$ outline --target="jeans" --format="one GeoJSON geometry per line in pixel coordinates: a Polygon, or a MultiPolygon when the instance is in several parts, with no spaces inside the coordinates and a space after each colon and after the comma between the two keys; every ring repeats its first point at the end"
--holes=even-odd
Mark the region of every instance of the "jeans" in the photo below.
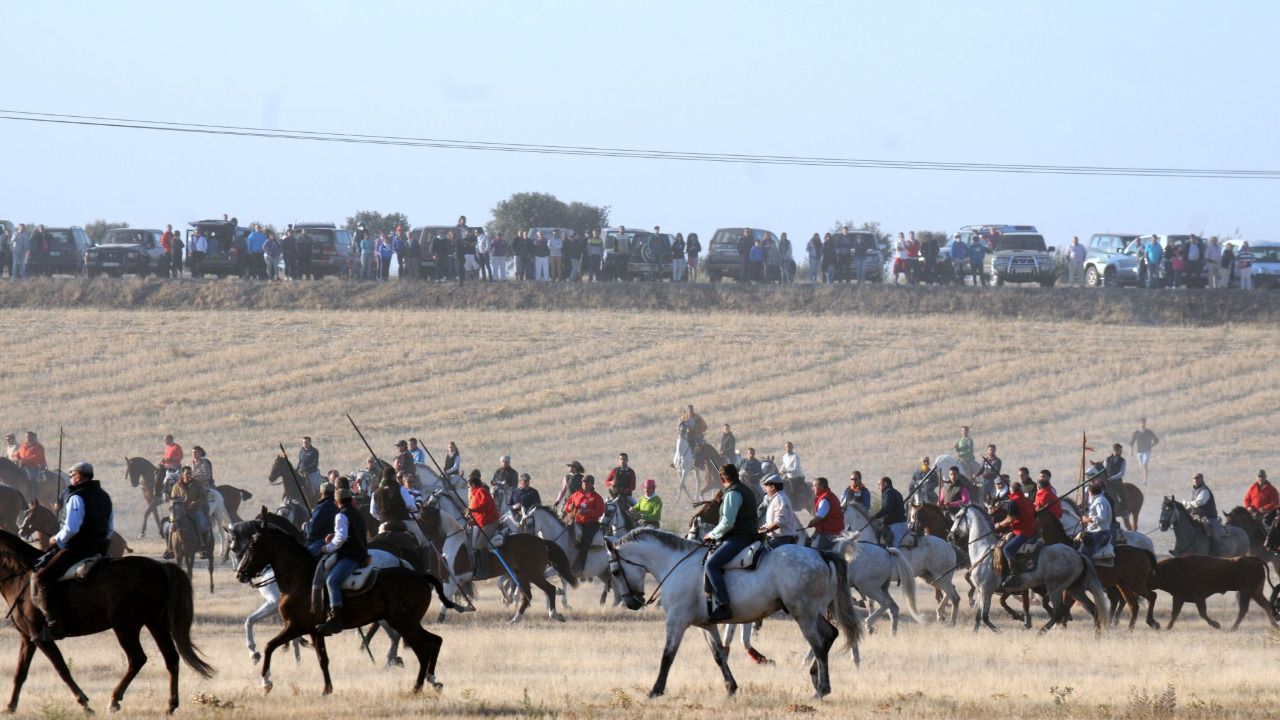
{"type": "Polygon", "coordinates": [[[590,548],[591,542],[598,531],[600,526],[600,522],[585,522],[578,525],[579,536],[576,548],[576,555],[573,563],[573,567],[580,570],[584,566],[590,548]]]}
{"type": "Polygon", "coordinates": [[[1028,538],[1014,534],[1005,544],[1003,550],[1006,561],[1006,567],[1012,569],[1014,559],[1019,549],[1028,542],[1028,538]]]}
{"type": "Polygon", "coordinates": [[[744,255],[740,257],[740,273],[738,278],[740,282],[748,282],[750,278],[749,269],[749,262],[747,256],[744,255]]]}
{"type": "Polygon", "coordinates": [[[587,255],[586,273],[589,280],[594,282],[599,280],[599,276],[601,264],[601,256],[597,255],[587,255]]]}
{"type": "Polygon", "coordinates": [[[308,551],[313,558],[320,558],[322,548],[325,544],[323,537],[310,542],[306,546],[308,551]]]}
{"type": "Polygon", "coordinates": [[[486,253],[478,253],[477,260],[479,268],[478,279],[489,280],[493,280],[490,254],[486,253]]]}
{"type": "Polygon", "coordinates": [[[373,255],[372,251],[362,251],[360,254],[360,279],[369,279],[373,277],[373,255]]]}
{"type": "Polygon", "coordinates": [[[723,567],[744,549],[753,543],[753,539],[747,538],[726,538],[708,555],[704,568],[706,578],[712,588],[714,606],[727,606],[729,602],[727,586],[723,573],[723,567]]]}
{"type": "Polygon", "coordinates": [[[549,257],[538,256],[534,258],[535,262],[535,279],[538,281],[550,281],[550,276],[549,257]]]}
{"type": "Polygon", "coordinates": [[[276,280],[278,277],[278,257],[263,253],[263,258],[266,271],[266,276],[268,280],[276,280]]]}
{"type": "Polygon", "coordinates": [[[1081,283],[1084,273],[1084,268],[1083,263],[1078,263],[1073,261],[1068,264],[1068,285],[1075,286],[1081,283]]]}
{"type": "Polygon", "coordinates": [[[887,529],[891,533],[892,539],[892,547],[899,547],[903,538],[906,534],[908,528],[907,523],[903,522],[904,523],[896,523],[889,525],[887,529]]]}
{"type": "Polygon", "coordinates": [[[507,280],[507,257],[494,255],[488,258],[488,263],[491,273],[491,279],[496,280],[507,280]]]}
{"type": "Polygon", "coordinates": [[[683,269],[688,266],[686,262],[683,258],[672,259],[672,271],[671,278],[673,282],[679,282],[682,278],[683,269]]]}
{"type": "Polygon", "coordinates": [[[867,265],[867,258],[863,257],[858,257],[854,259],[856,270],[857,285],[863,285],[866,279],[867,265]]]}
{"type": "Polygon", "coordinates": [[[328,575],[325,582],[329,595],[331,609],[341,608],[343,604],[343,597],[341,589],[342,584],[359,565],[355,560],[348,558],[340,558],[335,563],[328,575]]]}
{"type": "Polygon", "coordinates": [[[551,279],[558,282],[563,279],[563,258],[560,256],[551,256],[549,259],[549,274],[551,279]]]}
{"type": "Polygon", "coordinates": [[[580,280],[582,276],[582,261],[580,257],[570,258],[570,269],[569,280],[576,282],[580,280]]]}
{"type": "Polygon", "coordinates": [[[820,267],[820,259],[813,256],[808,257],[809,274],[811,283],[817,283],[819,267],[820,267]]]}
{"type": "Polygon", "coordinates": [[[1111,541],[1111,530],[1105,530],[1097,532],[1087,532],[1083,535],[1081,552],[1091,558],[1111,541]]]}

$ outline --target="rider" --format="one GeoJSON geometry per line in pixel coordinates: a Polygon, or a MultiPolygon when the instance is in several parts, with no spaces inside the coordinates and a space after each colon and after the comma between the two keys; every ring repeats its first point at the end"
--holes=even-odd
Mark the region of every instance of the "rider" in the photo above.
{"type": "Polygon", "coordinates": [[[628,465],[629,459],[627,453],[620,453],[618,457],[618,465],[609,471],[605,483],[611,498],[622,501],[623,510],[629,510],[634,503],[633,494],[637,485],[635,470],[628,465]]]}
{"type": "Polygon", "coordinates": [[[1037,535],[1036,512],[1033,501],[1023,493],[1021,485],[1015,483],[1009,490],[1008,497],[1004,504],[1007,516],[995,528],[995,530],[1011,529],[1012,536],[1005,543],[1003,548],[1006,571],[1002,586],[1008,583],[1013,576],[1013,561],[1021,547],[1037,535]]]}
{"type": "Polygon", "coordinates": [[[1056,491],[1051,482],[1051,472],[1047,469],[1042,469],[1039,474],[1038,487],[1034,500],[1036,512],[1047,508],[1056,518],[1061,519],[1062,513],[1062,508],[1057,496],[1056,491]]]}
{"type": "Polygon", "coordinates": [[[651,478],[645,480],[643,487],[644,491],[631,512],[638,520],[639,526],[644,527],[659,528],[661,520],[663,501],[656,493],[656,480],[651,478]]]}
{"type": "Polygon", "coordinates": [[[994,480],[993,492],[991,496],[992,501],[1007,501],[1010,496],[1009,476],[1003,473],[994,480]]]}
{"type": "Polygon", "coordinates": [[[1106,497],[1101,484],[1096,482],[1089,485],[1089,503],[1087,513],[1081,520],[1084,525],[1084,531],[1081,550],[1086,556],[1091,557],[1112,541],[1112,526],[1114,522],[1114,517],[1110,503],[1106,497]]]}
{"type": "Polygon", "coordinates": [[[170,434],[164,436],[164,448],[160,465],[170,471],[177,471],[181,468],[183,457],[183,450],[181,446],[175,442],[173,436],[170,434]]]}
{"type": "MultiPolygon", "coordinates": [[[[722,568],[744,549],[759,539],[756,506],[753,493],[740,482],[738,469],[729,463],[720,468],[720,478],[723,488],[719,523],[703,539],[706,543],[720,542],[707,556],[704,568],[705,577],[712,590],[712,607],[709,617],[710,622],[721,622],[731,618],[730,600],[722,568]]],[[[828,489],[826,493],[832,506],[836,501],[828,489]]],[[[825,489],[826,478],[819,478],[815,483],[821,482],[825,489]]],[[[838,516],[838,511],[832,511],[838,516]]]]}
{"type": "Polygon", "coordinates": [[[318,558],[328,536],[334,532],[335,517],[338,513],[338,508],[334,500],[335,486],[329,482],[325,482],[320,485],[320,499],[317,504],[306,527],[306,538],[305,543],[308,550],[313,557],[318,558]]]}
{"type": "Polygon", "coordinates": [[[328,591],[330,607],[327,620],[316,627],[316,631],[324,635],[334,635],[343,629],[342,609],[343,601],[341,585],[367,557],[367,532],[363,519],[354,504],[354,495],[348,488],[337,491],[337,512],[334,519],[334,531],[322,549],[322,554],[338,556],[329,571],[325,583],[328,591]]]}
{"type": "Polygon", "coordinates": [[[411,509],[414,505],[414,500],[407,490],[397,481],[396,471],[392,467],[384,468],[380,483],[372,495],[369,510],[371,515],[381,523],[402,523],[407,527],[411,520],[411,509]]]}
{"type": "Polygon", "coordinates": [[[1244,507],[1257,518],[1264,517],[1280,507],[1280,492],[1269,482],[1265,469],[1258,469],[1255,482],[1251,484],[1244,498],[1244,507]]]}
{"type": "Polygon", "coordinates": [[[1105,458],[1104,465],[1108,479],[1107,493],[1113,501],[1113,510],[1116,515],[1122,517],[1126,515],[1123,484],[1126,470],[1126,461],[1123,455],[1123,445],[1116,442],[1113,446],[1113,453],[1105,458]]]}
{"type": "Polygon", "coordinates": [[[396,443],[397,454],[398,453],[396,460],[399,461],[401,471],[410,473],[416,477],[416,460],[407,443],[405,440],[401,440],[396,443]]]}
{"type": "Polygon", "coordinates": [[[796,483],[803,483],[805,480],[805,475],[801,465],[801,461],[798,455],[794,450],[794,446],[792,442],[788,441],[784,443],[784,453],[781,458],[780,473],[783,479],[788,482],[794,487],[796,483]]]}
{"type": "Polygon", "coordinates": [[[563,477],[560,489],[553,506],[560,507],[563,502],[581,490],[584,476],[584,469],[579,461],[575,460],[567,463],[568,472],[563,477]]]}
{"type": "Polygon", "coordinates": [[[454,441],[449,441],[448,448],[445,458],[444,473],[446,477],[452,476],[461,477],[461,464],[460,453],[456,444],[454,441]]]}
{"type": "Polygon", "coordinates": [[[309,493],[316,493],[322,481],[319,468],[320,455],[318,449],[314,447],[310,436],[302,436],[302,445],[298,451],[296,469],[299,475],[309,481],[309,493]]]}
{"type": "Polygon", "coordinates": [[[815,532],[808,545],[820,551],[826,551],[834,548],[835,538],[844,530],[844,520],[839,501],[830,490],[827,478],[819,477],[813,481],[814,503],[814,516],[808,524],[815,532]]]}
{"type": "Polygon", "coordinates": [[[925,482],[925,478],[931,473],[931,462],[929,456],[922,456],[918,470],[913,471],[912,480],[912,486],[916,488],[911,501],[923,504],[931,504],[936,503],[936,484],[931,482],[925,482]]]}
{"type": "Polygon", "coordinates": [[[1193,497],[1184,503],[1191,516],[1199,522],[1205,530],[1210,540],[1214,542],[1222,533],[1222,525],[1217,511],[1216,504],[1212,491],[1208,488],[1201,473],[1196,473],[1192,479],[1193,497]]]}
{"type": "Polygon", "coordinates": [[[953,512],[962,509],[970,504],[971,500],[964,478],[957,466],[952,466],[948,472],[943,493],[938,502],[939,506],[953,512]]]}
{"type": "Polygon", "coordinates": [[[891,547],[898,547],[907,531],[907,517],[904,499],[900,492],[893,487],[891,478],[885,476],[880,479],[879,486],[881,494],[881,507],[871,518],[881,520],[885,530],[891,534],[891,547]]]}
{"type": "MultiPolygon", "coordinates": [[[[1031,478],[1029,470],[1026,466],[1018,467],[1018,477],[1016,481],[1022,486],[1024,495],[1030,496],[1034,497],[1037,493],[1037,482],[1031,478]]],[[[1042,472],[1048,472],[1047,470],[1042,472]]]]}
{"type": "Polygon", "coordinates": [[[695,448],[705,442],[705,434],[708,428],[707,424],[703,418],[695,412],[693,404],[689,404],[680,419],[680,424],[685,430],[690,447],[695,448]]]}
{"type": "Polygon", "coordinates": [[[850,477],[850,485],[842,492],[841,506],[857,503],[860,504],[865,511],[869,512],[871,505],[871,495],[869,489],[863,484],[862,473],[858,470],[853,470],[850,477]]]}
{"type": "Polygon", "coordinates": [[[736,447],[736,438],[732,432],[729,424],[727,422],[723,427],[722,435],[719,441],[719,453],[726,462],[733,462],[736,458],[737,454],[736,447]]]}
{"type": "Polygon", "coordinates": [[[18,448],[15,461],[25,472],[28,480],[32,485],[32,493],[36,492],[35,483],[39,482],[47,466],[44,446],[38,441],[36,433],[32,431],[26,431],[23,443],[18,448]]]}
{"type": "Polygon", "coordinates": [[[563,514],[572,515],[572,521],[578,532],[576,553],[572,570],[579,575],[583,571],[591,542],[599,528],[605,509],[605,504],[602,496],[594,491],[594,476],[586,475],[582,480],[582,487],[570,497],[563,508],[563,514]]]}
{"type": "Polygon", "coordinates": [[[472,564],[474,577],[479,578],[482,553],[491,547],[491,541],[499,521],[499,513],[490,492],[485,486],[477,470],[472,473],[468,479],[469,493],[467,514],[470,527],[473,552],[472,564]]]}
{"type": "MultiPolygon", "coordinates": [[[[209,556],[209,548],[212,539],[210,530],[208,491],[203,483],[194,482],[194,474],[190,466],[184,466],[181,470],[178,482],[171,491],[171,499],[175,501],[182,500],[181,504],[184,514],[191,518],[199,533],[200,541],[200,557],[206,560],[209,556]]],[[[170,531],[165,559],[170,559],[174,556],[172,540],[178,517],[170,517],[170,531]]]]}
{"type": "Polygon", "coordinates": [[[409,437],[407,447],[409,453],[412,457],[415,464],[426,464],[427,460],[426,454],[424,448],[420,447],[417,437],[409,437]]]}
{"type": "Polygon", "coordinates": [[[59,532],[54,539],[54,546],[36,561],[31,586],[33,604],[44,613],[45,625],[39,638],[40,642],[57,640],[65,636],[66,630],[61,621],[60,609],[50,596],[55,584],[65,572],[80,561],[96,555],[106,555],[114,527],[114,517],[111,498],[94,478],[93,466],[85,461],[70,468],[70,487],[67,494],[66,514],[59,532]]]}
{"type": "Polygon", "coordinates": [[[996,454],[996,447],[993,443],[986,447],[986,451],[981,461],[979,475],[982,481],[982,490],[985,497],[992,498],[995,489],[996,481],[1000,478],[1002,467],[1002,461],[996,454]]]}
{"type": "Polygon", "coordinates": [[[743,481],[748,482],[758,481],[762,477],[763,473],[762,464],[756,457],[756,452],[754,447],[748,447],[745,459],[739,469],[743,481]]]}
{"type": "Polygon", "coordinates": [[[967,471],[977,467],[977,463],[974,456],[974,443],[970,435],[970,427],[966,425],[961,427],[961,436],[955,443],[953,448],[959,461],[967,471]]]}
{"type": "Polygon", "coordinates": [[[518,481],[518,486],[510,495],[509,506],[516,517],[526,516],[541,504],[540,493],[531,486],[531,476],[527,473],[520,473],[518,481]]]}
{"type": "Polygon", "coordinates": [[[212,463],[208,458],[206,452],[202,446],[197,445],[192,447],[192,469],[195,480],[205,485],[206,488],[211,489],[216,487],[213,477],[212,463]]]}
{"type": "Polygon", "coordinates": [[[766,494],[766,508],[764,522],[759,531],[766,536],[768,545],[772,548],[787,544],[795,544],[803,532],[802,528],[795,514],[789,498],[784,489],[784,483],[778,475],[772,474],[763,481],[766,494]]]}
{"type": "Polygon", "coordinates": [[[511,466],[511,455],[505,454],[500,457],[500,467],[495,470],[492,476],[490,486],[496,489],[500,488],[505,492],[509,494],[515,489],[518,483],[519,473],[511,466]]]}

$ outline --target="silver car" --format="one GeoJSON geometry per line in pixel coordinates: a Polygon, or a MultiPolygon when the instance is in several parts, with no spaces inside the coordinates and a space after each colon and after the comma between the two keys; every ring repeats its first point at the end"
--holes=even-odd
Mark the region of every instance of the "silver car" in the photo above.
{"type": "Polygon", "coordinates": [[[1137,247],[1135,241],[1139,238],[1139,234],[1111,233],[1093,234],[1086,245],[1086,256],[1084,266],[1084,279],[1088,287],[1095,287],[1137,286],[1139,277],[1139,260],[1137,247]]]}

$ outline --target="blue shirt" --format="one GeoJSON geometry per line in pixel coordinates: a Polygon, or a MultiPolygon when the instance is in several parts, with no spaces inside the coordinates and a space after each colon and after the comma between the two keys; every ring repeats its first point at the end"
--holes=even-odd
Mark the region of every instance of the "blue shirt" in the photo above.
{"type": "Polygon", "coordinates": [[[1146,253],[1148,264],[1156,264],[1161,263],[1163,251],[1157,241],[1153,241],[1146,245],[1146,253]]]}
{"type": "MultiPolygon", "coordinates": [[[[83,523],[85,508],[83,499],[77,494],[71,494],[66,503],[66,515],[61,531],[54,537],[58,548],[65,548],[67,544],[80,530],[83,523]]],[[[108,532],[114,532],[114,509],[108,519],[108,532]]]]}
{"type": "Polygon", "coordinates": [[[953,260],[964,260],[967,256],[967,249],[963,242],[956,241],[951,244],[951,256],[953,260]]]}
{"type": "Polygon", "coordinates": [[[985,248],[981,242],[974,242],[968,245],[967,254],[971,264],[978,264],[982,263],[985,257],[985,248]]]}
{"type": "Polygon", "coordinates": [[[249,252],[254,253],[261,253],[267,240],[266,234],[260,231],[256,231],[249,234],[247,241],[247,247],[249,252]]]}

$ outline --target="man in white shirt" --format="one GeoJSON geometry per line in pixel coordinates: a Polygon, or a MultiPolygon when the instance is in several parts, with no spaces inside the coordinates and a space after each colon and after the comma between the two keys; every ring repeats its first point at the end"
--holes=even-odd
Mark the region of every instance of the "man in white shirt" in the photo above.
{"type": "Polygon", "coordinates": [[[796,543],[803,531],[792,507],[788,496],[783,489],[783,479],[776,474],[772,474],[764,480],[763,484],[767,495],[764,523],[760,529],[767,537],[767,541],[770,547],[796,543]]]}
{"type": "Polygon", "coordinates": [[[192,277],[197,278],[203,277],[203,262],[208,250],[208,241],[202,230],[197,229],[194,236],[191,241],[190,258],[192,277]]]}
{"type": "Polygon", "coordinates": [[[794,490],[805,482],[805,476],[801,464],[801,460],[795,450],[792,442],[788,441],[784,443],[784,452],[782,456],[779,471],[786,484],[783,486],[794,490]]]}
{"type": "Polygon", "coordinates": [[[1084,274],[1084,264],[1086,256],[1086,249],[1080,242],[1077,235],[1073,240],[1066,253],[1068,262],[1068,284],[1072,286],[1076,286],[1081,284],[1084,274]]]}

